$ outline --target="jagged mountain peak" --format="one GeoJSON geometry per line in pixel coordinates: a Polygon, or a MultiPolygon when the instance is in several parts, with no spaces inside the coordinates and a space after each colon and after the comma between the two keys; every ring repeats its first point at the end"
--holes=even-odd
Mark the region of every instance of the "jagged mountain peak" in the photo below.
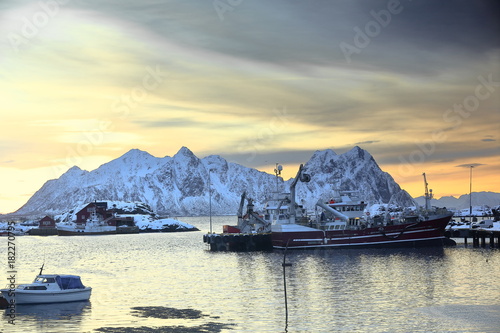
{"type": "MultiPolygon", "coordinates": [[[[139,201],[147,204],[158,213],[179,216],[208,214],[208,203],[211,198],[214,214],[235,214],[243,191],[253,198],[257,208],[262,208],[271,193],[276,190],[277,183],[274,175],[263,172],[234,163],[227,162],[223,157],[214,154],[199,160],[188,147],[183,147],[172,157],[158,158],[138,149],[134,149],[90,172],[74,167],[61,177],[47,182],[17,213],[26,215],[35,213],[52,214],[70,210],[79,205],[97,199],[123,201],[139,201]]],[[[299,200],[309,209],[314,209],[314,205],[321,196],[330,194],[333,189],[352,190],[360,190],[365,199],[374,203],[388,203],[391,199],[401,203],[411,200],[408,194],[402,190],[389,175],[380,170],[374,159],[358,146],[346,153],[338,155],[332,150],[316,151],[309,161],[305,163],[307,171],[313,179],[308,183],[299,183],[297,194],[299,200]]],[[[290,181],[280,183],[279,190],[285,190],[289,185],[290,181]]]]}
{"type": "Polygon", "coordinates": [[[83,172],[85,170],[83,170],[79,167],[75,165],[75,166],[72,167],[66,171],[66,174],[70,174],[79,173],[83,172]]]}
{"type": "Polygon", "coordinates": [[[178,157],[179,156],[183,156],[191,158],[192,157],[196,157],[192,151],[188,148],[184,146],[182,146],[179,150],[174,156],[174,158],[178,157]]]}
{"type": "Polygon", "coordinates": [[[164,161],[160,158],[154,156],[145,151],[137,149],[132,149],[115,159],[102,165],[91,173],[92,183],[95,184],[101,183],[101,179],[108,177],[106,175],[113,177],[118,177],[119,175],[124,179],[130,178],[132,176],[141,176],[161,166],[164,161]]]}
{"type": "Polygon", "coordinates": [[[130,150],[118,158],[122,160],[129,159],[138,159],[151,158],[151,157],[155,158],[154,156],[147,152],[136,148],[130,150]]]}
{"type": "Polygon", "coordinates": [[[73,166],[64,173],[60,178],[66,179],[67,178],[77,177],[88,173],[88,171],[84,170],[77,166],[73,166]]]}
{"type": "Polygon", "coordinates": [[[218,155],[210,155],[202,159],[203,164],[206,166],[207,170],[213,170],[219,168],[221,168],[227,171],[228,167],[228,163],[225,159],[218,155]]]}
{"type": "Polygon", "coordinates": [[[369,152],[363,149],[358,146],[355,146],[350,150],[343,154],[344,155],[346,156],[358,158],[364,160],[368,160],[373,159],[373,158],[369,152]]]}
{"type": "Polygon", "coordinates": [[[329,158],[338,155],[331,149],[327,149],[323,150],[316,150],[312,157],[310,158],[318,158],[322,157],[325,158],[329,158]]]}
{"type": "Polygon", "coordinates": [[[338,156],[334,151],[330,149],[325,149],[327,150],[319,150],[315,151],[310,159],[306,164],[306,168],[311,165],[318,164],[324,165],[329,163],[333,160],[338,156]]]}
{"type": "Polygon", "coordinates": [[[145,151],[137,149],[132,149],[120,157],[115,160],[116,161],[125,164],[137,166],[141,166],[147,164],[153,164],[158,162],[161,158],[156,157],[145,151]]]}
{"type": "Polygon", "coordinates": [[[187,147],[183,147],[173,156],[173,160],[176,167],[177,172],[179,172],[183,169],[187,172],[191,172],[190,170],[198,168],[201,162],[199,158],[195,156],[193,152],[189,149],[187,147]]]}

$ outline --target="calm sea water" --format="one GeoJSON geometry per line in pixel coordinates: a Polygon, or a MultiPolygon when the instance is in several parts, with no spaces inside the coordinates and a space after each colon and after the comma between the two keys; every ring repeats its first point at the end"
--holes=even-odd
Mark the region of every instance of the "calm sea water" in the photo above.
{"type": "MultiPolygon", "coordinates": [[[[17,306],[14,326],[9,324],[4,312],[0,325],[0,332],[291,332],[500,332],[500,250],[467,248],[460,242],[457,247],[443,249],[287,251],[286,261],[293,265],[285,270],[288,310],[288,323],[286,319],[283,271],[283,252],[255,253],[220,253],[208,252],[201,236],[209,230],[208,218],[186,217],[179,220],[196,225],[201,231],[197,232],[106,236],[50,237],[23,236],[16,238],[16,282],[30,282],[38,272],[41,264],[45,262],[45,273],[73,274],[81,275],[83,282],[93,288],[90,302],[55,305],[17,306]]],[[[3,281],[7,284],[7,240],[4,236],[0,241],[0,251],[5,254],[1,264],[3,281]]],[[[223,224],[235,224],[236,217],[213,217],[213,231],[220,231],[223,224]]]]}

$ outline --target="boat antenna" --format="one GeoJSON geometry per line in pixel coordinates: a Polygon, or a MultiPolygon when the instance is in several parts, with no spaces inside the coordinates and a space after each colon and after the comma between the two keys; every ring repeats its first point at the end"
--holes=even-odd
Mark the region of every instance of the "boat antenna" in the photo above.
{"type": "Polygon", "coordinates": [[[39,275],[42,275],[43,270],[44,266],[44,263],[43,263],[40,269],[40,271],[39,275]]]}

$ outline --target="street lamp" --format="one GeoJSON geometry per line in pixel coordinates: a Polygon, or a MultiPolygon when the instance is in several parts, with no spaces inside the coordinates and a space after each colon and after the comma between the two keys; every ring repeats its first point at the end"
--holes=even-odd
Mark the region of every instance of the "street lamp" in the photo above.
{"type": "Polygon", "coordinates": [[[470,191],[469,195],[470,207],[470,220],[472,226],[472,170],[474,166],[475,165],[470,165],[470,191]]]}
{"type": "Polygon", "coordinates": [[[470,171],[470,179],[469,198],[469,212],[471,227],[472,225],[472,172],[474,167],[477,167],[482,165],[484,164],[473,163],[475,164],[472,164],[460,165],[464,167],[469,167],[470,171]]]}
{"type": "Polygon", "coordinates": [[[208,172],[209,180],[208,184],[209,200],[209,216],[210,230],[210,234],[212,234],[212,203],[211,196],[212,198],[211,181],[211,170],[210,168],[208,172]]]}
{"type": "Polygon", "coordinates": [[[465,164],[457,165],[457,167],[469,168],[470,177],[469,196],[469,211],[470,225],[472,228],[472,169],[475,167],[481,166],[485,164],[476,163],[472,163],[474,164],[465,164]]]}

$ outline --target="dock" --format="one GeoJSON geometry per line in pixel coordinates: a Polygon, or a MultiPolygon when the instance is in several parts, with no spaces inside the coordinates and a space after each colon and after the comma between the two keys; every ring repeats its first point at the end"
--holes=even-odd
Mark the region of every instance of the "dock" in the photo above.
{"type": "Polygon", "coordinates": [[[219,234],[211,233],[203,235],[203,241],[209,245],[210,251],[223,251],[240,252],[263,251],[272,251],[271,233],[225,233],[219,234]]]}
{"type": "Polygon", "coordinates": [[[486,247],[493,248],[500,248],[500,230],[495,229],[491,230],[487,229],[455,229],[450,231],[450,236],[454,238],[464,238],[464,244],[468,245],[470,240],[472,242],[472,246],[486,248],[486,247]]]}

